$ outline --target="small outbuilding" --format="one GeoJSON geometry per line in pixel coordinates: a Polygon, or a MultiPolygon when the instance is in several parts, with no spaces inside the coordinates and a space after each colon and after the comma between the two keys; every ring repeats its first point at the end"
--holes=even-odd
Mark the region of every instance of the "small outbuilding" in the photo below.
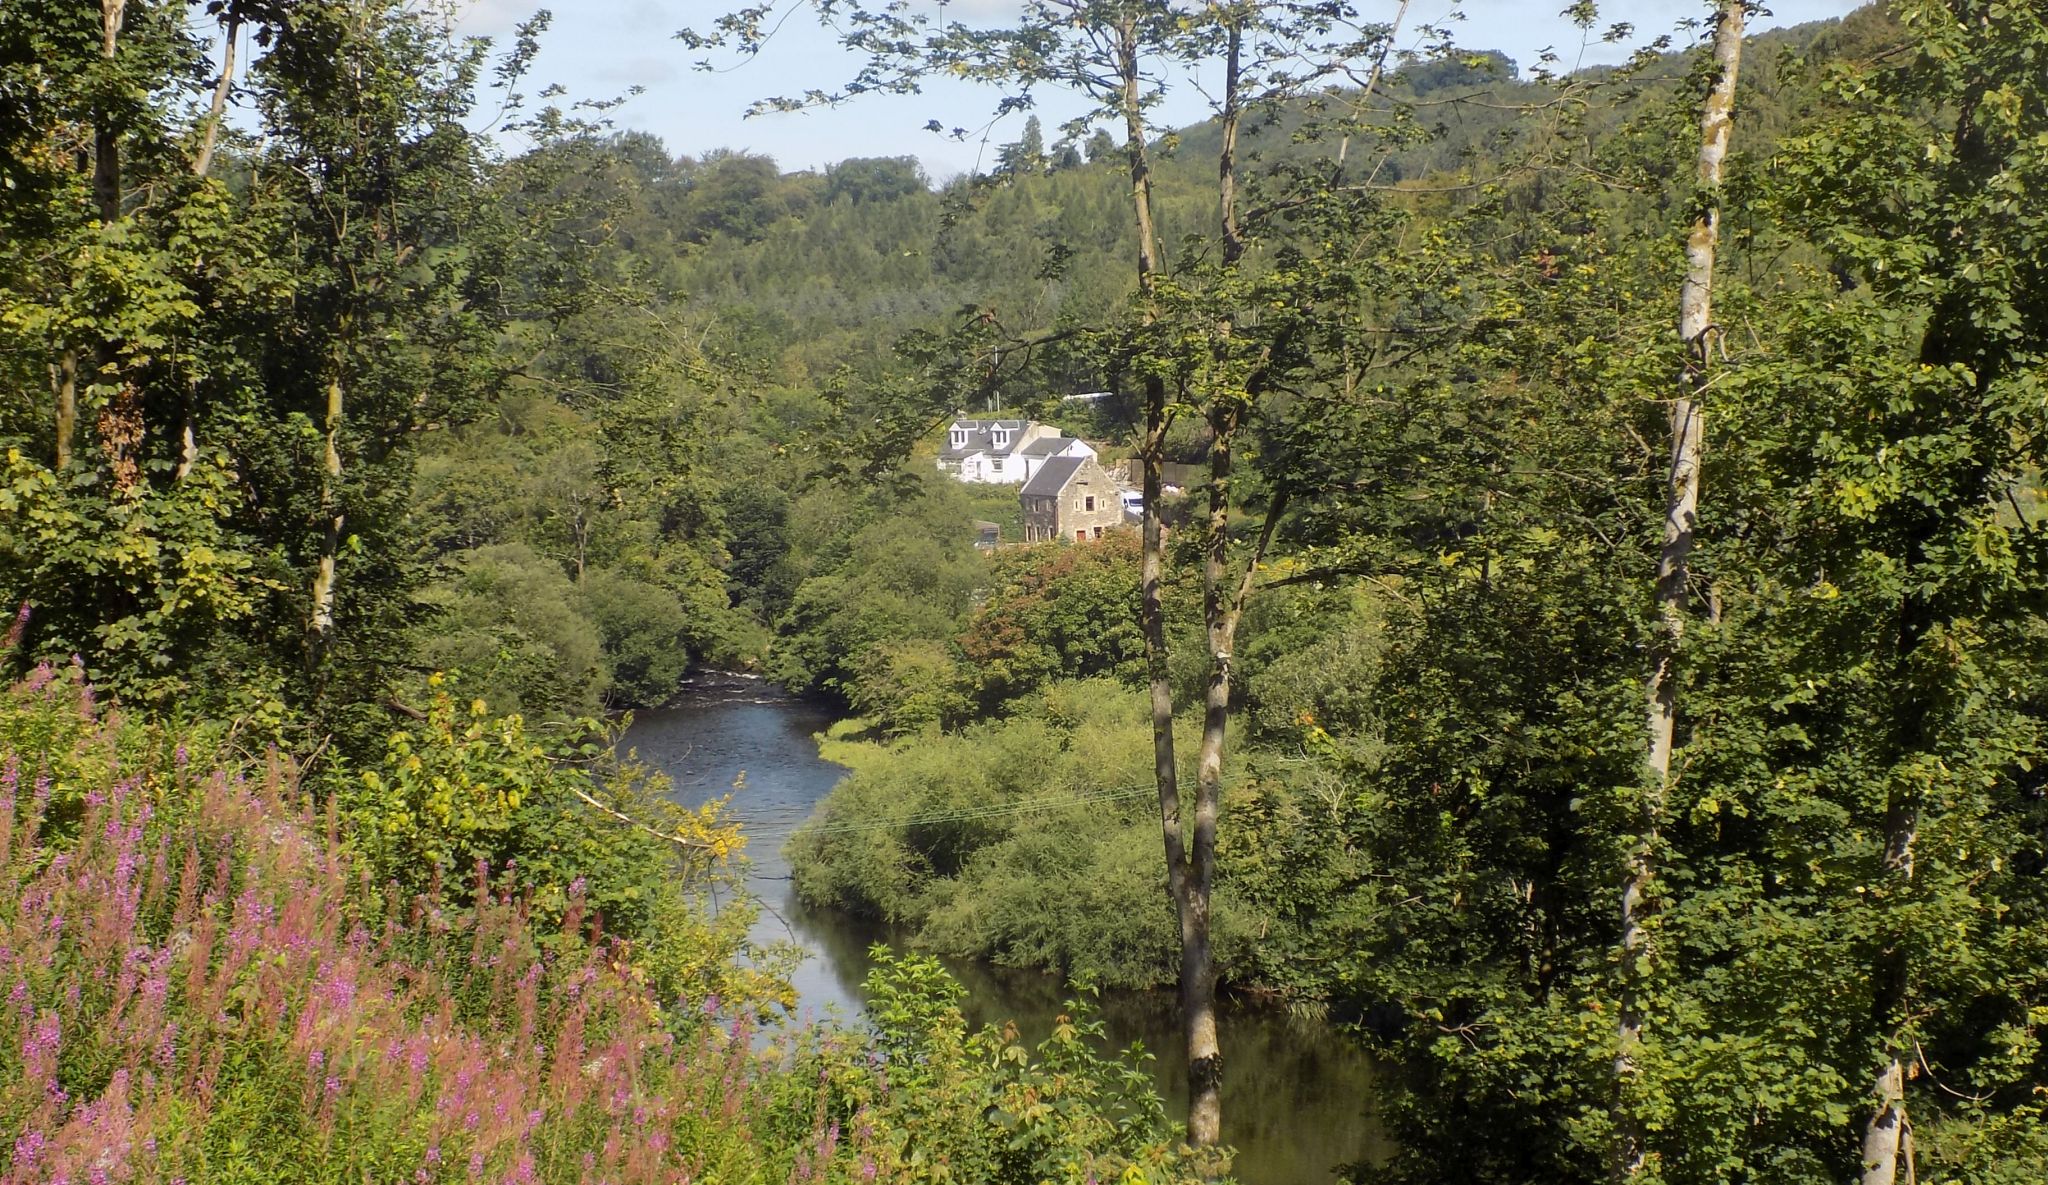
{"type": "Polygon", "coordinates": [[[1067,539],[1079,541],[1095,540],[1124,523],[1124,504],[1120,487],[1092,456],[1048,458],[1025,484],[1020,492],[1025,543],[1067,539]]]}

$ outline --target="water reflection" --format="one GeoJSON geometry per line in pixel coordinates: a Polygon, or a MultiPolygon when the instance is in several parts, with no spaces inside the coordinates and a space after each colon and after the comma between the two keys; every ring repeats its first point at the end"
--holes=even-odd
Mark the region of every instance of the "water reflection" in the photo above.
{"type": "MultiPolygon", "coordinates": [[[[831,723],[831,716],[814,705],[782,695],[761,681],[720,676],[699,681],[671,708],[641,714],[626,739],[646,762],[672,777],[680,800],[693,805],[730,792],[733,812],[749,833],[750,886],[765,906],[752,932],[756,942],[792,942],[809,954],[793,977],[803,1019],[858,1016],[871,944],[901,945],[897,936],[863,920],[803,906],[795,897],[781,843],[845,772],[818,757],[812,737],[831,723]]],[[[1234,1175],[1247,1185],[1308,1185],[1330,1181],[1341,1163],[1381,1159],[1389,1149],[1372,1111],[1373,1064],[1353,1043],[1326,1026],[1256,1009],[1225,1010],[1218,1023],[1224,1056],[1225,1139],[1239,1150],[1234,1175]]],[[[969,962],[948,964],[968,991],[966,1011],[974,1023],[1015,1021],[1026,1039],[1036,1042],[1049,1033],[1067,993],[1051,976],[969,962]]],[[[1155,1075],[1172,1116],[1185,1107],[1184,1067],[1174,1001],[1167,993],[1107,993],[1098,1001],[1109,1036],[1119,1046],[1136,1042],[1155,1055],[1155,1075]]]]}

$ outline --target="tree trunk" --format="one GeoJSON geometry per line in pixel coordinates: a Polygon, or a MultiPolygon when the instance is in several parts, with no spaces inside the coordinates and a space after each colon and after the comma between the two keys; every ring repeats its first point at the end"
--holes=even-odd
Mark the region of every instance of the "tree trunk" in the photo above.
{"type": "Polygon", "coordinates": [[[1655,856],[1670,779],[1678,703],[1676,664],[1684,626],[1690,558],[1696,528],[1706,395],[1712,344],[1711,296],[1720,221],[1720,193],[1739,69],[1745,13],[1742,0],[1721,0],[1712,46],[1717,75],[1702,106],[1701,144],[1697,160],[1697,212],[1686,241],[1687,271],[1681,286],[1679,334],[1686,358],[1680,388],[1669,415],[1671,449],[1664,528],[1655,589],[1656,621],[1652,638],[1648,696],[1645,795],[1627,864],[1620,909],[1622,973],[1615,1067],[1617,1135],[1613,1174],[1618,1181],[1636,1178],[1648,1157],[1644,1132],[1631,1098],[1643,1028],[1640,983],[1648,956],[1643,929],[1655,871],[1655,856]]]}
{"type": "Polygon", "coordinates": [[[1896,1058],[1890,1061],[1877,1080],[1875,1091],[1879,1107],[1867,1126],[1863,1139],[1861,1185],[1893,1185],[1902,1158],[1910,1165],[1912,1156],[1911,1133],[1905,1110],[1903,1066],[1896,1058]]]}
{"type": "Polygon", "coordinates": [[[575,568],[575,581],[579,586],[585,581],[587,546],[589,530],[588,519],[583,509],[579,506],[573,519],[573,528],[576,553],[575,568]]]}
{"type": "MultiPolygon", "coordinates": [[[[1861,1185],[1894,1185],[1902,1157],[1908,1166],[1907,1179],[1913,1179],[1911,1129],[1904,1092],[1903,1041],[1899,1030],[1907,1010],[1911,971],[1902,933],[1890,926],[1873,965],[1872,1021],[1888,1043],[1883,1063],[1870,1089],[1872,1109],[1863,1132],[1861,1185]]],[[[1887,878],[1899,887],[1911,886],[1915,873],[1915,851],[1921,806],[1917,791],[1895,776],[1886,802],[1884,868],[1887,878]]],[[[1933,625],[1931,609],[1918,594],[1909,594],[1901,614],[1893,665],[1903,678],[1915,650],[1933,625]]],[[[1927,747],[1923,730],[1927,709],[1913,697],[1899,695],[1893,709],[1894,762],[1927,747]]],[[[1924,547],[1934,532],[1924,519],[1912,533],[1908,571],[1925,563],[1924,547]]]]}
{"type": "MultiPolygon", "coordinates": [[[[224,31],[220,69],[205,122],[200,145],[192,165],[193,174],[201,179],[207,177],[215,155],[220,127],[231,90],[236,63],[237,42],[243,18],[238,10],[230,10],[224,31]]],[[[195,383],[188,383],[183,407],[180,437],[180,459],[174,476],[181,482],[189,475],[198,458],[196,435],[197,394],[195,383]]]]}
{"type": "Polygon", "coordinates": [[[193,173],[199,177],[207,177],[215,152],[219,129],[224,117],[225,107],[230,93],[235,66],[236,45],[242,19],[237,11],[230,14],[224,32],[221,67],[205,124],[200,147],[193,164],[193,173]]]}
{"type": "Polygon", "coordinates": [[[77,386],[79,355],[75,348],[67,347],[60,351],[59,360],[54,369],[55,427],[54,468],[62,470],[70,464],[77,419],[77,386]]]}
{"type": "Polygon", "coordinates": [[[183,402],[179,461],[174,476],[179,482],[188,477],[198,458],[195,423],[197,402],[196,381],[188,381],[183,402]]]}
{"type": "MultiPolygon", "coordinates": [[[[121,132],[108,112],[103,109],[97,112],[94,123],[94,166],[93,191],[102,223],[111,223],[119,219],[121,188],[119,162],[119,143],[121,132]]],[[[103,41],[102,54],[104,59],[112,61],[116,56],[125,14],[125,0],[101,0],[103,41]]]]}
{"type": "MultiPolygon", "coordinates": [[[[1146,647],[1157,790],[1169,892],[1181,929],[1180,991],[1188,1061],[1189,1108],[1186,1140],[1193,1147],[1213,1146],[1220,1141],[1219,1057],[1214,1014],[1214,977],[1209,940],[1209,884],[1213,874],[1214,811],[1195,810],[1195,852],[1191,861],[1186,841],[1178,783],[1169,656],[1163,608],[1164,534],[1162,518],[1163,453],[1169,418],[1164,377],[1150,372],[1144,376],[1144,429],[1140,450],[1143,475],[1141,546],[1141,625],[1146,647]]],[[[1143,314],[1148,325],[1157,315],[1153,306],[1158,260],[1151,197],[1151,173],[1140,92],[1141,79],[1137,25],[1128,16],[1118,28],[1117,62],[1127,143],[1126,148],[1138,242],[1137,267],[1143,314]]]]}
{"type": "Polygon", "coordinates": [[[340,507],[339,488],[343,467],[337,438],[343,421],[344,393],[337,360],[337,371],[328,384],[325,426],[325,471],[321,486],[321,509],[327,525],[312,587],[312,608],[310,626],[316,648],[323,651],[330,638],[333,626],[336,588],[336,562],[346,518],[340,507]]]}
{"type": "MultiPolygon", "coordinates": [[[[1216,979],[1210,933],[1222,767],[1230,702],[1231,657],[1236,621],[1225,585],[1228,575],[1228,522],[1231,499],[1232,450],[1235,421],[1233,391],[1212,394],[1209,507],[1204,564],[1204,614],[1210,659],[1198,760],[1193,820],[1180,908],[1181,942],[1180,993],[1188,1062],[1188,1142],[1195,1147],[1211,1146],[1221,1142],[1220,1051],[1216,1023],[1216,979]]],[[[1220,223],[1225,264],[1236,264],[1244,249],[1236,217],[1235,152],[1238,128],[1242,23],[1229,26],[1218,171],[1220,223]]],[[[1229,324],[1225,321],[1218,330],[1228,349],[1229,324]]]]}
{"type": "MultiPolygon", "coordinates": [[[[1887,1044],[1871,1088],[1872,1109],[1863,1132],[1861,1185],[1895,1185],[1902,1160],[1907,1181],[1915,1179],[1911,1125],[1904,1091],[1907,1038],[1901,1031],[1909,1012],[1912,970],[1902,928],[1887,917],[1884,940],[1873,966],[1873,1022],[1887,1044]]],[[[1901,608],[1892,658],[1894,680],[1901,690],[1893,695],[1892,759],[1895,764],[1932,747],[1927,728],[1932,709],[1921,696],[1903,693],[1912,683],[1911,667],[1918,647],[1937,624],[1937,607],[1918,589],[1916,572],[1925,566],[1939,529],[1932,507],[1918,507],[1904,534],[1904,577],[1908,590],[1901,608]]],[[[1987,357],[1985,338],[1966,301],[1953,292],[1938,300],[1922,339],[1920,361],[1932,367],[1966,364],[1974,375],[1975,395],[1981,408],[2001,367],[1994,352],[1987,357]]],[[[1922,800],[1911,781],[1893,777],[1886,805],[1883,867],[1894,902],[1913,885],[1922,800]]],[[[1952,153],[1980,177],[1996,170],[1976,115],[1986,96],[1982,86],[1969,89],[1957,110],[1952,153]]],[[[1979,456],[1966,463],[1973,466],[1967,486],[1986,496],[1990,471],[1979,456]]]]}
{"type": "MultiPolygon", "coordinates": [[[[111,381],[115,389],[98,415],[95,426],[118,493],[131,494],[141,481],[140,455],[145,433],[142,394],[123,370],[120,343],[108,339],[98,343],[96,381],[111,381]]],[[[123,131],[111,112],[102,108],[94,114],[93,192],[101,225],[111,225],[120,218],[122,195],[120,145],[123,131]]],[[[125,0],[101,0],[103,58],[110,62],[116,57],[125,16],[125,0]]]]}
{"type": "Polygon", "coordinates": [[[1242,257],[1245,247],[1237,212],[1236,156],[1241,118],[1241,62],[1243,29],[1242,19],[1230,23],[1227,35],[1223,106],[1220,116],[1221,137],[1218,161],[1219,219],[1222,241],[1222,259],[1226,266],[1235,265],[1242,257]]]}

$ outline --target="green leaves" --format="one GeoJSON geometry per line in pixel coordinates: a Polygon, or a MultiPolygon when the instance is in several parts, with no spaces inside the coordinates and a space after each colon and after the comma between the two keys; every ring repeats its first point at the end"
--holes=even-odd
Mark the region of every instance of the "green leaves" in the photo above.
{"type": "Polygon", "coordinates": [[[887,1089],[877,1092],[866,1077],[826,1069],[895,1155],[879,1171],[1020,1185],[1119,1181],[1131,1185],[1179,1185],[1201,1179],[1191,1153],[1174,1141],[1140,1049],[1105,1050],[1104,1027],[1085,986],[1068,1000],[1050,1035],[1033,1049],[1020,1041],[1014,1026],[971,1028],[960,1013],[964,989],[930,956],[897,956],[877,945],[864,989],[887,1089]]]}

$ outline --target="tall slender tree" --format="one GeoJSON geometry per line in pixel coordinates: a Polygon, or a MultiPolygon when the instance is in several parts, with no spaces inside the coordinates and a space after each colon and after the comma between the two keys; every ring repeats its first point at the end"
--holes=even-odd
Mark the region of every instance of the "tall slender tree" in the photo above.
{"type": "Polygon", "coordinates": [[[1648,689],[1646,777],[1620,903],[1622,982],[1615,1063],[1617,1097],[1615,1178],[1629,1181],[1642,1173],[1647,1153],[1643,1129],[1630,1100],[1638,1076],[1637,1049],[1643,1039],[1643,984],[1650,960],[1644,926],[1651,903],[1656,856],[1668,797],[1679,707],[1679,658],[1688,608],[1691,562],[1698,516],[1706,414],[1714,351],[1713,282],[1721,226],[1723,177],[1732,132],[1747,0],[1718,0],[1712,33],[1710,83],[1701,105],[1693,216],[1685,242],[1686,268],[1679,295],[1678,335],[1685,363],[1669,413],[1669,453],[1662,538],[1655,581],[1648,689]]]}

